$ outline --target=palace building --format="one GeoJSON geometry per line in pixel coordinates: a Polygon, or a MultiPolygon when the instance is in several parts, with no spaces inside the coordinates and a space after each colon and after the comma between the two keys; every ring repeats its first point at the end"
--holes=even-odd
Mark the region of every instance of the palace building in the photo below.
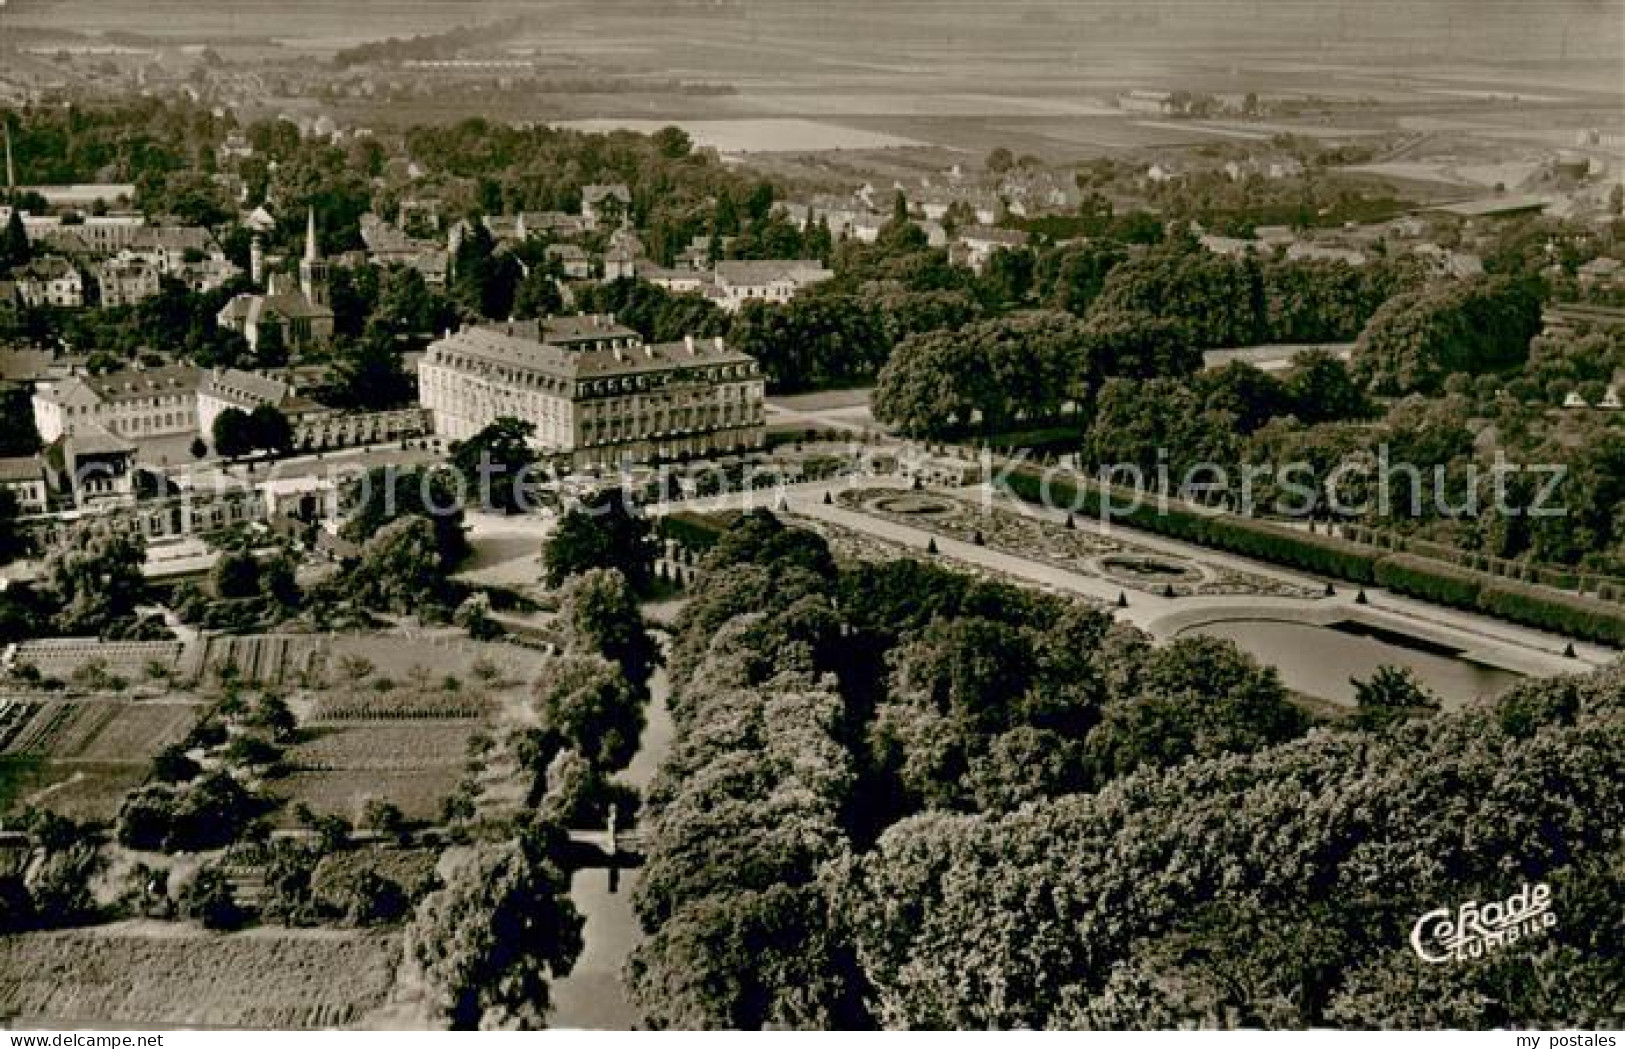
{"type": "Polygon", "coordinates": [[[568,454],[576,468],[727,453],[762,446],[765,428],[765,381],[756,360],[714,339],[648,345],[635,331],[615,323],[613,316],[586,315],[467,328],[433,343],[418,368],[420,403],[432,413],[437,434],[452,440],[466,439],[500,417],[514,417],[533,424],[538,448],[568,454]]]}

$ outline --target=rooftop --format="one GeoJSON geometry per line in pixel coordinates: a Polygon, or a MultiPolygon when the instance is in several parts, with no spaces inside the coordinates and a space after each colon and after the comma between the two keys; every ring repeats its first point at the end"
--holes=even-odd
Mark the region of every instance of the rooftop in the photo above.
{"type": "Polygon", "coordinates": [[[727,285],[758,286],[784,281],[800,284],[831,278],[834,274],[816,260],[735,260],[716,262],[715,275],[717,283],[727,285]]]}
{"type": "Polygon", "coordinates": [[[116,403],[148,398],[159,395],[195,393],[202,374],[201,370],[191,366],[175,365],[153,369],[120,371],[98,376],[74,376],[41,391],[39,395],[59,402],[65,400],[74,389],[81,388],[87,389],[99,400],[105,403],[116,403]]]}
{"type": "Polygon", "coordinates": [[[43,463],[37,455],[0,458],[0,483],[12,483],[37,480],[41,478],[43,471],[43,463]]]}
{"type": "Polygon", "coordinates": [[[534,334],[505,326],[471,327],[431,344],[429,360],[444,363],[447,356],[459,357],[476,364],[528,372],[538,372],[560,381],[661,372],[726,364],[755,364],[750,356],[727,348],[721,339],[696,339],[664,344],[635,343],[617,348],[573,350],[552,341],[539,341],[534,334]]]}

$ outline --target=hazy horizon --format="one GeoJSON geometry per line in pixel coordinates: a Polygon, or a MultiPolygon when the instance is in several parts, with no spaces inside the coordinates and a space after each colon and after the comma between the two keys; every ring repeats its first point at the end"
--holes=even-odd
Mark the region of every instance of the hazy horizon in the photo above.
{"type": "Polygon", "coordinates": [[[991,3],[956,0],[837,0],[812,6],[793,0],[600,0],[596,3],[562,0],[356,0],[341,5],[314,0],[11,0],[0,9],[3,27],[88,32],[140,32],[171,38],[244,37],[375,39],[432,32],[528,14],[567,30],[631,16],[643,21],[709,16],[720,23],[823,40],[848,35],[872,47],[892,41],[906,47],[912,39],[997,48],[1037,35],[1046,46],[1084,48],[1121,41],[1163,45],[1175,50],[1195,46],[1344,46],[1357,50],[1362,43],[1464,59],[1504,62],[1508,68],[1555,60],[1619,62],[1625,46],[1625,0],[1547,0],[1533,4],[1511,0],[1381,0],[1360,4],[1321,0],[1073,0],[1007,0],[991,3]],[[1154,35],[1143,23],[1156,19],[1154,35]]]}

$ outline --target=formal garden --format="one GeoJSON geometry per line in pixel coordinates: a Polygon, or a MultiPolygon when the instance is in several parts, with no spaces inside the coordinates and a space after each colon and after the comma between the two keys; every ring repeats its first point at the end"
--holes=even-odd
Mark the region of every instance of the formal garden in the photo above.
{"type": "Polygon", "coordinates": [[[1105,579],[1126,588],[1168,597],[1213,596],[1258,596],[1312,598],[1322,595],[1320,589],[1228,566],[1196,561],[1168,554],[1126,537],[1120,529],[1109,533],[1075,517],[1063,522],[997,505],[980,505],[970,496],[932,490],[865,488],[841,491],[835,498],[842,507],[963,542],[971,543],[1086,576],[1105,579]]]}

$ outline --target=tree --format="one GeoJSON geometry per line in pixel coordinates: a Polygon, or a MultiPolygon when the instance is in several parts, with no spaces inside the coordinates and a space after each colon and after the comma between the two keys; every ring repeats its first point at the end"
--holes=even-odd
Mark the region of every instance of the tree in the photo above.
{"type": "Polygon", "coordinates": [[[189,448],[190,453],[194,459],[202,459],[209,453],[209,446],[202,436],[198,436],[193,438],[189,448]]]}
{"type": "Polygon", "coordinates": [[[1013,153],[1008,148],[1000,146],[991,150],[985,161],[984,166],[987,171],[994,174],[1004,174],[1015,168],[1015,159],[1013,153]]]}
{"type": "Polygon", "coordinates": [[[235,459],[255,449],[254,428],[248,414],[235,407],[227,407],[216,416],[211,429],[213,443],[217,454],[230,459],[235,459]]]}
{"type": "Polygon", "coordinates": [[[653,579],[654,549],[647,520],[631,506],[621,489],[606,489],[587,497],[566,512],[544,544],[543,559],[547,586],[558,588],[570,577],[597,568],[607,568],[619,570],[630,585],[639,592],[646,591],[653,579]]]}
{"type": "Polygon", "coordinates": [[[264,369],[280,368],[286,365],[289,359],[288,343],[282,324],[275,319],[267,318],[259,323],[253,347],[254,360],[257,367],[264,369]]]}
{"type": "Polygon", "coordinates": [[[225,551],[215,565],[212,574],[212,587],[217,597],[225,600],[242,599],[256,596],[260,593],[259,563],[255,554],[249,551],[225,551]]]}
{"type": "Polygon", "coordinates": [[[838,885],[831,905],[865,976],[872,1022],[882,1027],[1047,1028],[1143,1017],[1153,1025],[1411,1026],[1429,1022],[1466,1029],[1593,1021],[1617,1000],[1602,972],[1618,969],[1617,949],[1591,954],[1599,930],[1589,919],[1494,948],[1472,964],[1420,965],[1404,943],[1418,916],[1457,899],[1494,899],[1512,869],[1516,885],[1547,880],[1575,906],[1588,893],[1595,907],[1617,907],[1624,870],[1614,830],[1625,795],[1625,751],[1618,732],[1621,672],[1617,667],[1583,680],[1532,683],[1525,688],[1579,691],[1578,701],[1521,739],[1504,734],[1492,709],[1473,708],[1419,720],[1397,733],[1319,732],[1261,749],[1139,771],[1112,789],[1045,800],[998,817],[928,814],[897,823],[831,880],[838,885]],[[1080,951],[1075,929],[1099,930],[1080,951]]]}
{"type": "Polygon", "coordinates": [[[567,746],[583,756],[599,772],[615,772],[625,767],[636,751],[644,723],[642,700],[615,663],[596,655],[568,654],[556,657],[535,685],[535,708],[544,728],[557,734],[567,746]]]}
{"type": "Polygon", "coordinates": [[[692,149],[692,141],[688,133],[675,126],[667,126],[655,132],[652,137],[657,148],[662,156],[668,159],[679,160],[688,156],[692,149]]]}
{"type": "Polygon", "coordinates": [[[627,681],[639,694],[643,694],[650,674],[660,660],[659,648],[647,630],[636,594],[619,570],[598,568],[589,570],[569,578],[561,591],[557,621],[569,630],[567,646],[571,650],[600,654],[617,665],[627,681]]]}
{"type": "Polygon", "coordinates": [[[1393,297],[1375,312],[1361,334],[1354,351],[1353,370],[1357,378],[1378,394],[1438,393],[1448,375],[1460,372],[1479,374],[1498,371],[1523,363],[1528,357],[1531,340],[1541,327],[1540,297],[1528,281],[1502,277],[1487,277],[1435,286],[1393,297]]]}
{"type": "Polygon", "coordinates": [[[406,373],[403,354],[393,335],[374,325],[357,342],[336,346],[333,353],[334,399],[338,406],[374,410],[388,410],[411,401],[415,393],[411,379],[406,373]]]}
{"type": "Polygon", "coordinates": [[[406,937],[408,954],[422,970],[438,1012],[457,1030],[505,1028],[542,1029],[551,1008],[550,982],[568,975],[582,949],[582,919],[567,898],[568,880],[554,857],[561,836],[554,828],[529,828],[513,841],[476,845],[471,855],[449,873],[445,886],[425,897],[416,910],[406,937]]]}
{"type": "Polygon", "coordinates": [[[482,512],[521,513],[535,508],[533,468],[540,459],[529,443],[536,430],[532,423],[506,416],[497,419],[466,440],[454,444],[451,450],[450,464],[463,478],[467,491],[477,493],[482,512]]]}
{"type": "Polygon", "coordinates": [[[498,251],[495,241],[480,215],[470,215],[464,226],[466,231],[459,242],[453,259],[450,286],[453,297],[472,313],[488,319],[504,319],[512,314],[515,291],[522,275],[517,258],[504,251],[498,251]]]}
{"type": "Polygon", "coordinates": [[[400,470],[390,467],[379,467],[358,478],[346,493],[347,503],[354,508],[340,533],[351,542],[364,543],[390,523],[409,517],[420,517],[430,522],[442,572],[449,573],[468,553],[469,548],[464,529],[464,515],[453,478],[445,470],[422,468],[400,470]]]}
{"type": "Polygon", "coordinates": [[[247,421],[247,432],[254,448],[282,455],[291,451],[293,444],[293,431],[290,421],[278,407],[268,404],[257,405],[249,414],[247,421]]]}
{"type": "Polygon", "coordinates": [[[445,571],[433,524],[423,517],[409,515],[388,523],[366,542],[359,562],[347,576],[349,595],[365,607],[402,614],[431,612],[445,601],[446,579],[445,571]]]}
{"type": "Polygon", "coordinates": [[[1238,431],[1243,434],[1250,434],[1278,415],[1284,414],[1291,409],[1291,400],[1285,387],[1279,379],[1245,361],[1231,361],[1222,367],[1201,373],[1195,383],[1198,392],[1205,397],[1206,411],[1227,413],[1234,421],[1238,431]]]}
{"type": "Polygon", "coordinates": [[[8,488],[0,492],[0,565],[9,563],[27,552],[29,545],[28,539],[17,523],[21,509],[15,492],[8,488]]]}
{"type": "Polygon", "coordinates": [[[85,524],[62,539],[47,556],[41,572],[43,586],[55,611],[55,628],[65,635],[99,634],[132,617],[146,587],[142,569],[145,559],[145,543],[140,533],[105,524],[85,524]]]}
{"type": "Polygon", "coordinates": [[[179,912],[184,917],[199,921],[204,928],[214,930],[231,930],[241,926],[246,916],[236,902],[228,878],[216,867],[206,867],[198,872],[181,892],[178,900],[179,912]]]}
{"type": "Polygon", "coordinates": [[[1351,679],[1355,689],[1356,711],[1354,721],[1362,728],[1370,730],[1385,728],[1414,716],[1439,711],[1439,699],[1421,682],[1410,668],[1384,665],[1378,667],[1368,679],[1351,679]]]}
{"type": "Polygon", "coordinates": [[[732,347],[755,358],[775,390],[795,391],[851,384],[872,377],[886,360],[888,346],[880,319],[856,297],[823,293],[812,297],[799,296],[784,304],[756,301],[747,302],[735,317],[727,337],[732,347]]]}
{"type": "Polygon", "coordinates": [[[0,238],[0,276],[27,265],[32,256],[30,242],[23,224],[21,212],[17,206],[12,206],[4,233],[0,238]]]}
{"type": "Polygon", "coordinates": [[[872,404],[876,417],[911,436],[944,437],[979,423],[984,432],[996,433],[1019,421],[1030,422],[1054,418],[1072,387],[1074,373],[1086,356],[1088,341],[1083,325],[1069,314],[1047,311],[1033,311],[971,324],[956,332],[940,332],[910,337],[895,350],[879,376],[872,404]]]}
{"type": "Polygon", "coordinates": [[[1292,357],[1290,372],[1285,380],[1287,393],[1292,405],[1292,413],[1305,424],[1363,419],[1371,411],[1368,400],[1354,379],[1347,364],[1326,350],[1312,349],[1299,352],[1292,357]]]}
{"type": "Polygon", "coordinates": [[[1092,240],[1082,244],[1067,245],[1041,255],[1035,268],[1034,281],[1040,302],[1050,308],[1064,310],[1082,317],[1102,291],[1107,275],[1128,256],[1121,244],[1107,240],[1092,240]]]}
{"type": "Polygon", "coordinates": [[[533,263],[516,289],[512,315],[523,320],[548,316],[563,312],[565,307],[563,294],[556,276],[550,268],[540,263],[533,263]]]}

